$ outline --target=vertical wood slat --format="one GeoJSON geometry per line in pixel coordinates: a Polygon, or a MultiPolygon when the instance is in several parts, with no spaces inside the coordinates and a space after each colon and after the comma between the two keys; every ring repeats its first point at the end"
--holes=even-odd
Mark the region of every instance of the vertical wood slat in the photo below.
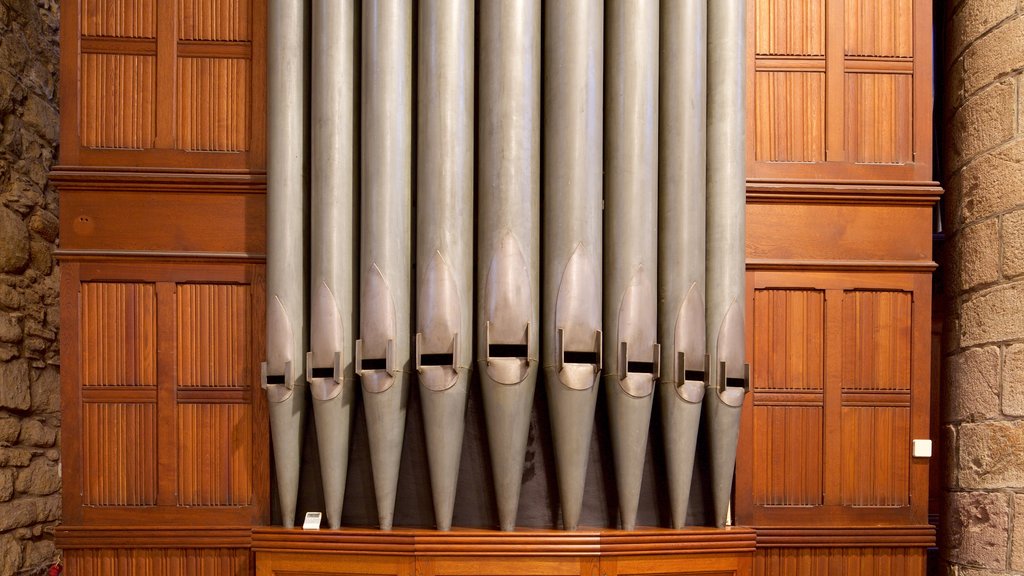
{"type": "Polygon", "coordinates": [[[884,547],[840,548],[818,547],[798,547],[794,548],[759,548],[754,554],[754,576],[918,576],[924,572],[924,550],[920,548],[884,547]]]}
{"type": "Polygon", "coordinates": [[[868,56],[908,58],[913,57],[913,11],[912,0],[846,0],[844,16],[845,28],[845,54],[849,56],[868,56]]]}
{"type": "Polygon", "coordinates": [[[155,57],[145,55],[107,54],[83,54],[81,62],[81,141],[83,146],[101,148],[142,149],[153,147],[156,129],[156,111],[154,99],[155,79],[155,57]]]}
{"type": "Polygon", "coordinates": [[[909,74],[846,73],[845,118],[847,139],[846,148],[850,161],[862,163],[898,164],[911,162],[913,158],[913,76],[909,74]]]}
{"type": "Polygon", "coordinates": [[[178,0],[178,38],[182,40],[247,41],[252,38],[251,7],[250,0],[178,0]]]}
{"type": "Polygon", "coordinates": [[[156,0],[81,0],[81,32],[83,36],[130,38],[154,38],[156,33],[156,0]]]}
{"type": "Polygon", "coordinates": [[[912,307],[911,294],[907,292],[877,291],[846,291],[843,296],[843,370],[842,387],[844,391],[863,390],[890,390],[909,391],[911,382],[912,307]]]}
{"type": "Polygon", "coordinates": [[[841,504],[848,506],[893,507],[909,506],[910,424],[910,409],[902,407],[844,407],[842,409],[841,456],[841,504]]]}
{"type": "Polygon", "coordinates": [[[176,74],[178,95],[176,113],[177,148],[193,151],[211,151],[234,152],[247,150],[250,142],[250,60],[234,58],[189,58],[178,58],[176,74]]]}
{"type": "Polygon", "coordinates": [[[755,73],[755,156],[758,161],[787,162],[820,162],[825,160],[825,96],[825,72],[791,72],[765,71],[755,73]]]}
{"type": "Polygon", "coordinates": [[[247,505],[251,502],[252,488],[252,478],[251,407],[246,404],[179,404],[177,408],[178,418],[178,504],[182,506],[236,506],[247,505]]]}
{"type": "Polygon", "coordinates": [[[820,56],[825,54],[825,0],[756,0],[755,7],[756,29],[754,33],[755,53],[759,55],[781,55],[820,56]]]}
{"type": "Polygon", "coordinates": [[[781,506],[818,506],[823,504],[823,453],[822,410],[820,406],[755,406],[753,416],[754,424],[752,438],[754,444],[754,505],[781,506]]]}
{"type": "Polygon", "coordinates": [[[87,283],[81,285],[81,381],[83,386],[156,386],[156,302],[154,286],[150,284],[118,283],[87,283]]]}
{"type": "Polygon", "coordinates": [[[247,285],[179,284],[177,288],[177,385],[184,387],[248,387],[250,383],[252,320],[251,292],[247,285]]]}
{"type": "Polygon", "coordinates": [[[250,573],[250,553],[248,549],[212,548],[183,549],[179,548],[97,548],[91,549],[73,549],[65,551],[65,561],[68,575],[96,575],[131,574],[141,576],[173,576],[181,574],[200,576],[244,576],[250,573]]]}
{"type": "Polygon", "coordinates": [[[83,504],[111,506],[143,506],[155,504],[157,475],[156,458],[156,412],[154,403],[104,403],[83,403],[82,434],[83,470],[83,504]]]}
{"type": "Polygon", "coordinates": [[[824,382],[824,292],[812,290],[771,290],[759,289],[754,292],[753,352],[752,371],[754,389],[822,390],[824,382]]]}

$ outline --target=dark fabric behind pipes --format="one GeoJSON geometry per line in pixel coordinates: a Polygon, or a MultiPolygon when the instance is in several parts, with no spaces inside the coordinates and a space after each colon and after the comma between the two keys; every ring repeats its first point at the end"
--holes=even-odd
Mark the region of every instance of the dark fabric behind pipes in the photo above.
{"type": "MultiPolygon", "coordinates": [[[[479,382],[474,372],[470,390],[465,434],[452,527],[497,529],[498,523],[479,382]]],[[[550,424],[543,384],[539,381],[534,403],[517,523],[518,528],[561,528],[550,424]]],[[[434,520],[418,386],[411,386],[394,524],[395,528],[434,528],[434,520]]],[[[603,387],[599,396],[580,528],[618,528],[616,493],[606,403],[603,387]]],[[[342,523],[342,527],[377,528],[377,515],[370,465],[365,416],[358,394],[342,523]]],[[[653,411],[637,524],[642,527],[670,527],[670,522],[659,410],[656,405],[653,411]]],[[[308,416],[304,440],[296,525],[300,526],[307,511],[322,511],[324,507],[314,417],[311,409],[308,416]]],[[[687,524],[692,526],[713,525],[707,474],[707,452],[702,430],[693,480],[687,524]]],[[[274,489],[271,524],[281,525],[277,495],[274,489]]]]}

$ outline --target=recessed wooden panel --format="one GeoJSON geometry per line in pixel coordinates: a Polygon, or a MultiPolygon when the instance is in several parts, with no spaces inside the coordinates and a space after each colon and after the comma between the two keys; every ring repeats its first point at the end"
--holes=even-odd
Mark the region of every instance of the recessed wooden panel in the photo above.
{"type": "Polygon", "coordinates": [[[845,51],[846,55],[901,57],[913,57],[913,0],[845,0],[845,51]]]}
{"type": "Polygon", "coordinates": [[[177,368],[178,385],[185,387],[249,387],[250,370],[253,364],[251,357],[251,294],[248,286],[240,285],[194,284],[179,284],[177,288],[177,323],[178,335],[177,368]]]}
{"type": "Polygon", "coordinates": [[[250,504],[252,490],[252,456],[251,409],[248,404],[179,404],[178,409],[178,504],[184,506],[241,506],[250,504]]]}
{"type": "Polygon", "coordinates": [[[154,285],[146,283],[90,283],[81,284],[81,380],[83,386],[156,386],[156,306],[154,285]]]}
{"type": "Polygon", "coordinates": [[[844,391],[859,390],[892,390],[909,391],[911,383],[912,300],[910,292],[882,291],[845,291],[843,295],[843,360],[842,385],[844,391]]]}
{"type": "Polygon", "coordinates": [[[910,407],[887,407],[843,406],[841,413],[841,481],[840,497],[842,505],[864,507],[901,507],[909,505],[910,427],[910,407]]]}
{"type": "Polygon", "coordinates": [[[249,0],[178,0],[178,38],[186,40],[248,41],[251,37],[251,21],[250,17],[251,5],[249,0]]]}
{"type": "Polygon", "coordinates": [[[133,38],[154,38],[156,33],[156,0],[81,0],[81,27],[83,36],[95,36],[133,38]]]}
{"type": "Polygon", "coordinates": [[[816,406],[755,406],[753,415],[754,469],[754,504],[768,506],[818,506],[823,504],[823,450],[822,405],[816,406]]]}
{"type": "Polygon", "coordinates": [[[139,149],[154,147],[155,123],[155,75],[156,57],[149,55],[115,54],[90,54],[81,56],[81,142],[83,146],[100,148],[139,149]]]}
{"type": "Polygon", "coordinates": [[[246,576],[251,573],[248,549],[210,548],[171,549],[161,548],[141,548],[129,549],[113,548],[64,550],[68,576],[93,575],[126,575],[175,576],[187,574],[193,576],[246,576]]]}
{"type": "Polygon", "coordinates": [[[755,134],[755,152],[757,160],[773,162],[819,162],[824,160],[825,146],[824,130],[825,114],[825,74],[821,72],[798,72],[764,71],[756,73],[755,134]]]}
{"type": "Polygon", "coordinates": [[[755,51],[759,55],[825,55],[825,9],[824,0],[757,0],[755,5],[756,15],[755,51]]]}
{"type": "Polygon", "coordinates": [[[125,506],[144,506],[156,504],[157,487],[156,458],[156,407],[154,403],[89,403],[82,405],[82,502],[86,505],[125,506]]]}
{"type": "Polygon", "coordinates": [[[815,290],[783,290],[759,289],[754,292],[753,345],[752,373],[754,389],[819,390],[823,389],[824,343],[824,292],[815,290]]]}
{"type": "Polygon", "coordinates": [[[790,548],[760,548],[755,552],[754,569],[755,576],[923,576],[925,569],[925,550],[921,547],[838,548],[820,547],[794,547],[790,548]]]}
{"type": "Polygon", "coordinates": [[[859,163],[903,164],[913,161],[913,77],[908,74],[882,74],[857,72],[846,74],[845,118],[846,124],[846,146],[849,160],[859,163]]]}
{"type": "Polygon", "coordinates": [[[178,99],[177,120],[178,147],[189,151],[211,151],[234,152],[247,150],[249,141],[250,79],[250,60],[237,58],[179,58],[177,72],[178,99]]]}

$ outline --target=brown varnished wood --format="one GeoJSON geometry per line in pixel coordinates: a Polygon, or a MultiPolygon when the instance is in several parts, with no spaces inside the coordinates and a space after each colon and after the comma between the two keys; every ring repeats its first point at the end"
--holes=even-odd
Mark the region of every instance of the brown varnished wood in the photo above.
{"type": "Polygon", "coordinates": [[[759,549],[755,556],[753,573],[757,576],[917,576],[925,573],[925,551],[919,548],[880,548],[777,548],[759,549]]]}
{"type": "Polygon", "coordinates": [[[196,576],[247,576],[252,573],[250,554],[246,549],[216,548],[177,548],[173,549],[157,548],[103,548],[89,550],[73,549],[64,551],[65,573],[69,576],[82,576],[104,574],[132,574],[158,576],[173,576],[181,574],[196,576]]]}

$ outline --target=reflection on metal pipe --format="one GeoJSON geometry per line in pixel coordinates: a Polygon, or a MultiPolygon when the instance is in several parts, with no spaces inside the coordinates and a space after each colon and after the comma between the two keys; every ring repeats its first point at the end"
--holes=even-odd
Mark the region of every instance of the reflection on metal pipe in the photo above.
{"type": "Polygon", "coordinates": [[[662,377],[659,386],[672,524],[677,529],[685,526],[706,377],[706,335],[704,301],[705,272],[706,52],[706,0],[667,0],[662,2],[661,27],[660,129],[659,161],[659,339],[662,344],[662,377]]]}
{"type": "Polygon", "coordinates": [[[710,355],[708,392],[705,397],[712,462],[711,476],[716,524],[724,527],[728,515],[738,440],[740,412],[747,384],[744,360],[745,238],[745,0],[717,0],[708,3],[707,180],[707,339],[710,355]]]}
{"type": "Polygon", "coordinates": [[[419,6],[419,67],[417,253],[417,327],[415,356],[420,386],[436,526],[441,530],[450,530],[461,453],[472,350],[473,158],[474,6],[471,0],[423,0],[419,6]]]}
{"type": "Polygon", "coordinates": [[[381,530],[390,530],[392,525],[405,425],[410,355],[411,181],[411,88],[412,5],[408,0],[369,0],[363,4],[362,107],[362,192],[360,338],[356,345],[356,369],[361,378],[368,430],[371,464],[381,530]]]}
{"type": "Polygon", "coordinates": [[[604,326],[604,366],[622,528],[634,530],[653,400],[653,388],[660,371],[660,350],[657,340],[657,217],[658,155],[658,73],[659,11],[656,0],[610,0],[607,4],[607,54],[605,135],[606,171],[604,326]]]}
{"type": "Polygon", "coordinates": [[[285,527],[293,527],[296,509],[305,403],[303,359],[306,346],[304,271],[306,196],[304,186],[305,134],[305,73],[305,4],[303,0],[271,0],[268,7],[268,134],[267,185],[268,220],[266,360],[261,367],[262,385],[267,394],[282,522],[285,527]]]}
{"type": "Polygon", "coordinates": [[[353,1],[314,0],[312,21],[311,176],[311,241],[310,348],[306,360],[306,375],[312,395],[327,519],[330,528],[339,529],[346,482],[353,406],[356,386],[353,363],[356,251],[356,211],[354,139],[355,11],[353,1]]]}
{"type": "Polygon", "coordinates": [[[604,9],[602,0],[571,0],[545,3],[544,96],[545,174],[544,275],[543,359],[553,435],[563,528],[576,530],[581,511],[601,366],[601,308],[602,294],[600,276],[602,257],[601,215],[602,193],[603,34],[604,9]]]}
{"type": "Polygon", "coordinates": [[[478,229],[478,305],[476,343],[501,530],[512,530],[515,526],[538,362],[539,223],[540,77],[540,41],[541,9],[539,0],[495,0],[481,3],[480,8],[479,214],[478,229]]]}

